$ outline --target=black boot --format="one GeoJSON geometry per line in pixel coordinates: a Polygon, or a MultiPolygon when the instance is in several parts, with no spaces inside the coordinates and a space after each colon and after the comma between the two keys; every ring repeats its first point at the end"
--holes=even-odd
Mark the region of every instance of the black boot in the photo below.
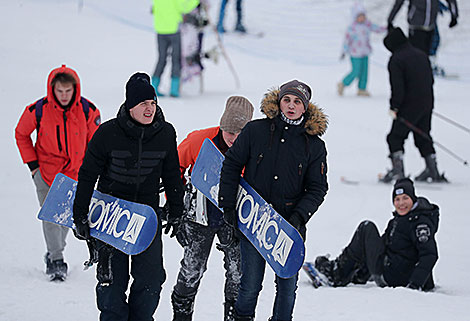
{"type": "Polygon", "coordinates": [[[346,286],[349,282],[350,283],[355,273],[358,269],[356,262],[345,253],[344,252],[334,260],[330,261],[327,256],[320,256],[316,258],[315,263],[315,268],[321,273],[325,275],[334,287],[346,286]]]}
{"type": "Polygon", "coordinates": [[[390,156],[392,164],[392,169],[387,172],[385,176],[379,179],[381,182],[385,183],[389,183],[405,177],[404,172],[403,155],[403,151],[399,151],[392,153],[390,156]]]}
{"type": "Polygon", "coordinates": [[[193,310],[195,295],[188,297],[181,296],[177,294],[173,291],[171,296],[171,300],[173,308],[173,321],[191,321],[192,319],[193,310]]]}
{"type": "Polygon", "coordinates": [[[235,319],[235,301],[233,300],[227,300],[224,304],[224,321],[234,321],[235,319]]]}
{"type": "Polygon", "coordinates": [[[416,181],[427,182],[448,182],[446,178],[445,179],[444,174],[439,174],[437,167],[436,156],[435,154],[431,154],[425,157],[424,156],[426,167],[423,172],[418,175],[415,179],[416,181]]]}

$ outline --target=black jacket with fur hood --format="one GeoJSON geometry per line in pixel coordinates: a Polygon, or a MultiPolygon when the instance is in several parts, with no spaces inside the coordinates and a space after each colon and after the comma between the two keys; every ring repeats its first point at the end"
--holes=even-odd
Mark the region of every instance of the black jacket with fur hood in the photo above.
{"type": "Polygon", "coordinates": [[[327,176],[326,149],[325,144],[319,136],[325,133],[328,123],[327,116],[314,103],[309,103],[303,122],[298,126],[286,124],[280,117],[280,109],[278,101],[279,89],[274,89],[266,93],[261,103],[261,110],[268,118],[253,120],[246,125],[231,148],[227,151],[221,174],[219,197],[219,206],[226,208],[235,208],[239,178],[243,168],[246,181],[281,215],[289,221],[295,220],[300,223],[299,231],[305,239],[306,230],[305,226],[308,221],[322,203],[328,189],[327,176]]]}

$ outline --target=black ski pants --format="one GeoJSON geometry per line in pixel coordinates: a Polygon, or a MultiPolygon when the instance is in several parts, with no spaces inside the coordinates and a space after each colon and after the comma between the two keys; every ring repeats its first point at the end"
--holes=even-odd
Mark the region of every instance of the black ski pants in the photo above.
{"type": "Polygon", "coordinates": [[[207,269],[207,263],[214,239],[217,234],[220,245],[216,247],[224,252],[225,285],[224,288],[225,301],[235,301],[237,297],[241,277],[240,258],[240,248],[237,240],[233,241],[233,229],[229,225],[225,223],[220,227],[205,226],[194,222],[187,221],[181,226],[182,232],[186,234],[185,237],[189,242],[184,247],[184,255],[181,261],[181,265],[176,284],[173,290],[178,296],[186,299],[188,306],[179,312],[188,313],[191,309],[190,303],[193,304],[199,286],[204,273],[207,269]]]}
{"type": "Polygon", "coordinates": [[[433,35],[434,33],[434,29],[433,29],[429,31],[417,29],[411,29],[410,27],[409,32],[409,40],[410,42],[414,47],[419,49],[423,51],[427,56],[428,54],[429,56],[431,47],[433,35]]]}
{"type": "Polygon", "coordinates": [[[366,268],[369,274],[374,275],[379,275],[383,273],[383,265],[385,253],[385,246],[376,226],[372,221],[367,220],[360,223],[355,232],[350,242],[344,250],[345,254],[356,262],[356,264],[363,273],[366,268]]]}
{"type": "Polygon", "coordinates": [[[97,270],[97,277],[98,283],[96,287],[97,306],[100,311],[100,321],[152,321],[154,314],[159,302],[161,290],[166,277],[163,265],[161,231],[161,223],[155,237],[148,249],[137,255],[130,256],[118,250],[105,246],[101,246],[99,250],[99,260],[97,270]],[[131,274],[133,279],[127,300],[126,302],[126,294],[131,274]]]}
{"type": "MultiPolygon", "coordinates": [[[[426,137],[419,133],[413,132],[413,136],[415,145],[418,149],[422,157],[424,158],[429,155],[435,154],[432,138],[430,135],[432,112],[426,112],[428,113],[423,113],[414,117],[406,116],[398,116],[404,118],[422,131],[426,137]]],[[[394,152],[400,151],[404,151],[404,143],[408,136],[411,130],[407,125],[398,119],[395,119],[392,124],[391,130],[387,136],[387,142],[391,156],[394,152]]]]}

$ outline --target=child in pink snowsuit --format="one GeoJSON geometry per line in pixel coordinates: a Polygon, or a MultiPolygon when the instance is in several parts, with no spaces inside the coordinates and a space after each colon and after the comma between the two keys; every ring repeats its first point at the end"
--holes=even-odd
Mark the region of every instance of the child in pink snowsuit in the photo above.
{"type": "Polygon", "coordinates": [[[342,60],[347,53],[350,57],[352,67],[352,71],[344,77],[342,81],[338,85],[338,95],[343,95],[344,88],[350,85],[356,77],[358,79],[358,96],[370,96],[369,92],[366,90],[368,73],[368,57],[372,51],[369,40],[370,32],[374,32],[378,33],[386,31],[386,27],[381,27],[370,22],[366,16],[366,11],[363,5],[356,2],[352,8],[353,23],[349,26],[346,32],[341,57],[342,60]]]}

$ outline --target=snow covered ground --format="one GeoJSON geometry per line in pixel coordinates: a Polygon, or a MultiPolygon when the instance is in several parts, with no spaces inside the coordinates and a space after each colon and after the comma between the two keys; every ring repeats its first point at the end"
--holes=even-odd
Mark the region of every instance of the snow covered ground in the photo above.
{"type": "MultiPolygon", "coordinates": [[[[0,321],[23,320],[97,320],[98,316],[94,293],[94,271],[82,272],[82,263],[87,257],[86,246],[69,235],[65,256],[71,270],[68,280],[61,284],[47,282],[42,259],[45,249],[40,223],[37,219],[38,205],[34,188],[27,167],[22,164],[14,141],[14,128],[25,106],[45,94],[47,76],[51,69],[65,63],[76,69],[81,77],[83,94],[101,109],[103,121],[113,117],[124,98],[124,85],[134,71],[153,72],[156,52],[149,1],[102,0],[98,1],[56,0],[1,0],[0,5],[0,58],[1,64],[0,93],[4,126],[0,127],[1,162],[3,170],[0,174],[0,211],[2,219],[0,277],[0,321]]],[[[313,88],[313,100],[321,106],[330,117],[330,126],[325,136],[328,152],[330,190],[324,203],[308,225],[306,260],[312,260],[319,254],[330,253],[336,257],[350,239],[357,224],[365,218],[374,220],[382,231],[391,214],[391,186],[376,184],[376,176],[389,166],[385,136],[391,124],[388,112],[389,87],[386,66],[389,55],[381,43],[382,35],[374,35],[368,86],[372,98],[358,98],[354,87],[347,88],[344,97],[337,97],[336,84],[349,69],[348,61],[338,62],[343,33],[350,20],[350,0],[257,0],[244,2],[245,22],[248,30],[265,32],[264,38],[231,34],[224,36],[225,45],[241,80],[241,87],[237,88],[225,61],[221,59],[217,65],[206,62],[205,94],[199,95],[197,82],[184,85],[181,99],[161,98],[159,102],[168,120],[176,126],[179,142],[192,130],[217,125],[227,97],[233,94],[246,96],[257,106],[266,90],[294,78],[307,82],[313,88]],[[345,185],[339,181],[342,176],[361,182],[355,186],[345,185]]],[[[437,147],[438,164],[453,184],[435,186],[419,185],[416,192],[441,206],[441,225],[437,236],[440,258],[435,268],[436,292],[425,293],[404,289],[378,288],[374,285],[314,289],[301,273],[294,320],[469,320],[468,307],[470,296],[469,218],[470,169],[437,147]]],[[[449,15],[439,18],[443,40],[439,60],[448,71],[460,73],[460,80],[435,79],[436,111],[470,127],[470,68],[469,3],[461,0],[459,25],[454,29],[448,30],[449,15]]],[[[194,320],[222,320],[223,280],[222,255],[214,249],[196,301],[194,320]]],[[[155,320],[171,320],[170,294],[175,281],[182,252],[175,240],[164,237],[164,255],[167,278],[155,320]]],[[[465,159],[470,159],[468,134],[435,117],[432,132],[434,139],[465,159]]],[[[272,272],[267,272],[257,311],[257,320],[268,320],[272,306],[274,289],[272,272]]],[[[424,164],[411,140],[406,143],[405,171],[414,176],[423,168],[424,164]]],[[[367,0],[366,4],[373,22],[383,24],[393,1],[367,0]]],[[[227,10],[227,29],[234,27],[234,10],[232,0],[227,10]]],[[[215,35],[208,31],[205,45],[208,49],[215,44],[215,35]]],[[[214,21],[220,1],[212,0],[211,17],[214,21]]],[[[405,7],[396,22],[406,28],[405,7]]],[[[169,86],[165,78],[163,92],[169,86]]],[[[254,117],[263,117],[257,109],[254,117]]]]}

